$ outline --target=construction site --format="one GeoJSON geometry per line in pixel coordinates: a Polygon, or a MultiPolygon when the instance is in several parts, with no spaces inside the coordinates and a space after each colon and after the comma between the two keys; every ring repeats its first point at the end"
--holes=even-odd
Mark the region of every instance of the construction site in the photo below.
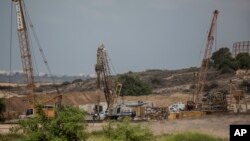
{"type": "MultiPolygon", "coordinates": [[[[22,66],[22,76],[25,81],[21,83],[11,82],[11,69],[8,76],[9,82],[0,81],[0,97],[3,101],[5,105],[5,109],[3,113],[4,120],[0,125],[0,134],[8,134],[10,128],[17,125],[20,120],[36,118],[39,114],[36,107],[40,105],[47,118],[52,119],[58,115],[56,109],[60,109],[69,106],[76,107],[86,113],[87,130],[90,132],[96,132],[102,130],[104,124],[111,120],[117,121],[121,121],[127,117],[131,117],[131,122],[135,124],[140,123],[147,125],[152,130],[154,135],[171,134],[187,131],[206,133],[216,137],[229,139],[229,124],[250,124],[250,96],[249,92],[250,86],[250,73],[248,68],[244,69],[239,68],[234,70],[232,68],[229,73],[223,73],[215,67],[211,65],[214,60],[213,56],[216,39],[217,22],[220,17],[220,10],[215,10],[210,13],[211,18],[205,39],[205,45],[202,49],[202,59],[199,61],[201,66],[174,70],[150,69],[140,72],[134,72],[127,70],[127,73],[121,74],[112,73],[114,70],[113,59],[109,56],[110,52],[109,47],[103,43],[96,47],[95,62],[92,67],[95,71],[95,76],[84,80],[78,79],[71,82],[58,82],[55,77],[41,45],[39,41],[37,33],[32,23],[23,0],[12,0],[14,11],[16,25],[15,29],[17,34],[22,66]],[[34,39],[39,48],[39,52],[42,57],[42,61],[48,73],[49,82],[44,83],[38,81],[39,77],[35,75],[35,68],[31,46],[32,46],[30,39],[34,39]],[[134,78],[149,85],[150,91],[147,95],[142,92],[140,95],[124,93],[129,92],[128,84],[133,84],[132,81],[124,82],[130,77],[134,78]],[[127,76],[127,79],[118,79],[123,75],[127,76]]],[[[230,48],[233,59],[240,54],[250,54],[250,41],[236,41],[230,48]]]]}

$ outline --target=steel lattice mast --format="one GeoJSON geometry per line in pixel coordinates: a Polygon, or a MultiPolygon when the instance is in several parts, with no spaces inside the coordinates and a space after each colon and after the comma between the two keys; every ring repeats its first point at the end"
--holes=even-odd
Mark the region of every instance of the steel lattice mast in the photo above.
{"type": "Polygon", "coordinates": [[[32,58],[30,49],[29,38],[28,36],[26,24],[24,16],[24,11],[22,5],[22,0],[11,0],[14,2],[16,9],[17,28],[18,37],[21,56],[22,64],[23,71],[26,76],[27,87],[32,90],[34,89],[34,79],[32,62],[32,58]]]}
{"type": "Polygon", "coordinates": [[[214,37],[217,21],[217,19],[219,12],[220,11],[216,10],[213,12],[213,16],[211,24],[208,32],[207,41],[206,43],[204,55],[201,65],[198,77],[198,80],[196,90],[196,96],[194,100],[194,101],[196,105],[200,103],[203,95],[202,95],[206,79],[211,55],[212,51],[212,49],[214,41],[214,37]]]}
{"type": "Polygon", "coordinates": [[[103,89],[107,103],[107,110],[111,107],[113,106],[115,98],[115,93],[113,89],[113,84],[111,76],[111,73],[108,60],[108,56],[106,50],[106,49],[103,44],[97,49],[97,62],[95,66],[95,70],[97,75],[97,86],[100,90],[101,88],[101,84],[103,87],[103,89]]]}

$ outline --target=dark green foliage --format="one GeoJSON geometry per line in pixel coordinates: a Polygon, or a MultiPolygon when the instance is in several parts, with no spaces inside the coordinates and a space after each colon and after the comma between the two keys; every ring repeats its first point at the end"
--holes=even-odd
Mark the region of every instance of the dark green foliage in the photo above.
{"type": "Polygon", "coordinates": [[[17,134],[3,134],[5,135],[1,134],[0,135],[0,141],[22,141],[23,135],[17,134]]]}
{"type": "Polygon", "coordinates": [[[142,81],[137,77],[131,76],[132,75],[128,75],[124,74],[126,75],[120,75],[118,79],[119,82],[122,83],[121,95],[130,95],[134,96],[143,95],[147,95],[151,93],[152,93],[152,88],[146,83],[142,81]]]}
{"type": "Polygon", "coordinates": [[[57,116],[56,117],[52,119],[48,119],[42,109],[40,105],[36,108],[37,114],[39,116],[29,119],[20,121],[19,126],[19,127],[14,128],[13,127],[12,132],[17,132],[20,128],[25,133],[25,137],[24,140],[29,141],[71,141],[86,140],[87,138],[87,134],[85,130],[86,128],[86,124],[84,121],[85,117],[84,113],[77,108],[71,107],[66,107],[57,112],[57,116]]]}
{"type": "Polygon", "coordinates": [[[4,121],[4,115],[3,114],[5,111],[6,106],[3,99],[1,97],[0,99],[0,122],[3,121],[4,121]]]}
{"type": "Polygon", "coordinates": [[[212,63],[213,67],[219,70],[220,70],[221,73],[231,73],[238,69],[250,69],[250,57],[248,53],[239,53],[234,59],[232,56],[229,49],[227,48],[220,48],[218,51],[214,52],[211,58],[212,63]]]}
{"type": "Polygon", "coordinates": [[[227,48],[220,48],[219,50],[213,53],[211,59],[213,67],[221,71],[221,73],[230,73],[237,69],[238,68],[236,60],[233,58],[231,54],[229,49],[227,48]]]}
{"type": "Polygon", "coordinates": [[[120,124],[120,122],[118,123],[110,122],[106,125],[103,128],[104,135],[110,140],[113,141],[152,141],[153,139],[153,135],[151,131],[148,127],[144,127],[139,124],[135,125],[133,125],[129,122],[129,118],[125,118],[120,124]]]}
{"type": "Polygon", "coordinates": [[[250,57],[248,53],[239,53],[236,57],[236,59],[238,63],[238,67],[241,69],[250,69],[250,57]]]}
{"type": "Polygon", "coordinates": [[[243,80],[241,84],[239,85],[241,89],[242,89],[246,92],[249,93],[250,91],[250,81],[246,80],[243,80]]]}

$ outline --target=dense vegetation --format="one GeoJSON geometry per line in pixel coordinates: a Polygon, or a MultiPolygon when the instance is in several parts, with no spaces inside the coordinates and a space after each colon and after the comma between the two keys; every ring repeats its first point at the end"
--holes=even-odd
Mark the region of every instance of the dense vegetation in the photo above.
{"type": "Polygon", "coordinates": [[[86,140],[88,136],[88,135],[86,131],[85,115],[82,111],[77,108],[71,107],[66,107],[57,111],[57,116],[51,119],[47,118],[40,105],[36,108],[37,112],[37,116],[33,118],[25,120],[21,120],[19,124],[20,125],[16,127],[11,129],[12,133],[16,133],[21,130],[24,132],[23,140],[28,141],[71,141],[86,140]]]}
{"type": "Polygon", "coordinates": [[[115,123],[111,121],[106,125],[103,128],[103,132],[105,137],[112,141],[152,141],[153,139],[153,135],[151,130],[149,130],[149,128],[144,126],[144,127],[139,124],[135,125],[133,125],[129,122],[129,118],[125,118],[122,123],[115,123]]]}
{"type": "MultiPolygon", "coordinates": [[[[122,122],[109,121],[103,126],[103,130],[98,131],[94,131],[91,133],[87,133],[85,124],[81,120],[85,118],[82,117],[82,113],[79,109],[70,107],[63,110],[56,118],[51,120],[52,122],[48,122],[42,121],[45,119],[29,119],[20,124],[21,129],[23,130],[25,134],[14,134],[0,135],[0,141],[6,141],[10,140],[15,141],[29,140],[36,141],[76,141],[80,140],[85,141],[201,141],[199,140],[208,141],[225,141],[228,139],[217,138],[210,135],[200,133],[188,132],[179,133],[173,134],[166,134],[155,136],[149,128],[149,127],[144,124],[136,123],[131,123],[129,118],[125,118],[122,122]],[[71,115],[76,113],[76,117],[71,115]],[[83,118],[80,120],[79,118],[83,118]]],[[[40,115],[39,118],[43,118],[40,115]]]]}
{"type": "Polygon", "coordinates": [[[212,54],[211,61],[212,66],[217,69],[222,73],[228,73],[233,72],[238,69],[250,69],[250,57],[248,53],[240,53],[234,58],[233,58],[231,53],[229,49],[230,48],[220,48],[220,49],[212,54]]]}
{"type": "Polygon", "coordinates": [[[144,82],[137,77],[127,74],[123,74],[125,75],[121,75],[118,77],[118,81],[121,83],[122,83],[121,95],[128,96],[126,95],[136,96],[143,95],[147,95],[152,93],[152,88],[145,82],[144,82]]]}

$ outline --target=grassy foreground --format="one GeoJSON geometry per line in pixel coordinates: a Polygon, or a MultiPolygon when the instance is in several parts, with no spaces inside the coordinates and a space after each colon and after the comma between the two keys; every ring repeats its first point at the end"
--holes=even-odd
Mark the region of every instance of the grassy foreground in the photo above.
{"type": "MultiPolygon", "coordinates": [[[[226,139],[215,137],[205,134],[193,132],[185,132],[183,133],[172,134],[170,135],[166,134],[158,136],[155,136],[154,141],[228,141],[228,139],[226,139]]],[[[100,133],[101,134],[95,134],[90,136],[90,138],[86,141],[111,141],[113,140],[106,137],[106,136],[100,133]]],[[[118,140],[121,141],[123,140],[118,140]]]]}
{"type": "MultiPolygon", "coordinates": [[[[158,136],[155,136],[155,141],[202,141],[228,141],[228,139],[217,138],[206,134],[197,133],[193,132],[183,132],[185,133],[181,133],[169,135],[166,134],[158,136]]],[[[0,141],[21,141],[23,136],[21,135],[11,134],[7,134],[9,135],[0,135],[0,141]]],[[[86,140],[89,141],[112,141],[112,139],[107,138],[104,134],[100,133],[96,134],[91,134],[91,136],[86,140]]]]}

